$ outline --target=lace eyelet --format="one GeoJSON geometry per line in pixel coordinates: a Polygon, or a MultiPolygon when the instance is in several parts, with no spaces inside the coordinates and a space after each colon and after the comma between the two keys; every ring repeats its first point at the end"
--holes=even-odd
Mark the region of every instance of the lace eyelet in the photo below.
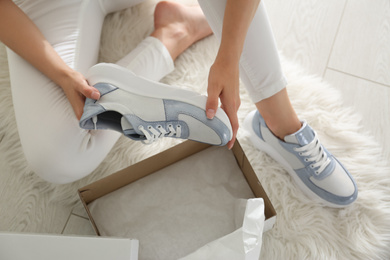
{"type": "Polygon", "coordinates": [[[163,127],[160,125],[158,125],[157,128],[160,129],[163,127]]]}
{"type": "Polygon", "coordinates": [[[175,127],[180,128],[181,128],[181,125],[178,125],[175,127]]]}
{"type": "Polygon", "coordinates": [[[305,160],[305,162],[308,162],[309,161],[306,157],[305,160]]]}
{"type": "Polygon", "coordinates": [[[314,166],[312,165],[309,166],[312,168],[314,168],[314,166]]]}
{"type": "Polygon", "coordinates": [[[172,126],[172,124],[170,124],[167,126],[171,128],[172,126]]]}
{"type": "Polygon", "coordinates": [[[320,173],[317,171],[315,171],[315,174],[318,175],[320,173]]]}
{"type": "Polygon", "coordinates": [[[299,154],[301,157],[303,153],[301,152],[299,152],[299,154]]]}
{"type": "Polygon", "coordinates": [[[152,130],[152,126],[148,126],[149,131],[151,128],[152,130]]]}

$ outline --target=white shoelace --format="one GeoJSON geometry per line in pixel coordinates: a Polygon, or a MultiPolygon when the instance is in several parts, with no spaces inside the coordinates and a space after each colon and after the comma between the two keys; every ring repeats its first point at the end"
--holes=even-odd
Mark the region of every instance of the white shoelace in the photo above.
{"type": "Polygon", "coordinates": [[[145,135],[146,139],[143,143],[148,144],[150,144],[160,138],[165,137],[170,137],[175,136],[179,138],[181,137],[181,125],[177,125],[175,130],[172,124],[168,124],[168,131],[164,129],[161,125],[158,125],[157,128],[154,127],[150,125],[146,129],[141,125],[137,128],[145,135]]]}
{"type": "Polygon", "coordinates": [[[310,161],[315,163],[310,164],[310,167],[314,169],[315,168],[319,167],[315,172],[316,175],[319,175],[329,164],[331,162],[327,155],[321,146],[319,139],[318,140],[317,135],[316,132],[313,141],[308,144],[303,146],[299,148],[294,148],[295,151],[299,152],[299,155],[305,157],[309,157],[304,159],[306,160],[304,161],[308,162],[310,161]]]}
{"type": "Polygon", "coordinates": [[[96,115],[92,117],[92,121],[94,125],[94,130],[97,130],[97,123],[98,119],[96,115]]]}

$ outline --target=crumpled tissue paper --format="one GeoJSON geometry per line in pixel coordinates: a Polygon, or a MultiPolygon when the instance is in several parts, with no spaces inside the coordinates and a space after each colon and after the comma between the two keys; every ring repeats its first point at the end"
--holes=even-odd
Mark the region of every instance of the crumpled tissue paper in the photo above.
{"type": "Polygon", "coordinates": [[[209,243],[188,256],[182,258],[179,260],[197,260],[201,259],[228,260],[258,260],[260,255],[262,243],[262,236],[264,225],[265,216],[264,215],[264,202],[262,198],[255,199],[248,199],[244,217],[243,226],[232,233],[209,243]]]}

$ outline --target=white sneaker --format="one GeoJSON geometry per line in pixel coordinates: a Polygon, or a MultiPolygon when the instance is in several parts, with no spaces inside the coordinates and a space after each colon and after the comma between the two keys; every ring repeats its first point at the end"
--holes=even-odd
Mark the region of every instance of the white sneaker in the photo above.
{"type": "Polygon", "coordinates": [[[207,97],[194,92],[145,79],[118,65],[105,63],[100,63],[90,68],[87,77],[89,83],[99,90],[101,96],[99,100],[87,99],[84,108],[84,112],[80,121],[80,127],[86,129],[109,129],[117,131],[134,140],[139,140],[149,144],[162,137],[168,137],[186,139],[221,146],[227,144],[232,137],[232,131],[229,119],[223,110],[219,108],[214,118],[210,120],[206,116],[205,108],[207,97]]]}
{"type": "Polygon", "coordinates": [[[322,146],[315,132],[306,122],[302,122],[302,126],[300,130],[293,134],[286,136],[283,141],[273,135],[258,111],[256,110],[248,114],[244,123],[244,128],[249,131],[252,143],[260,150],[265,152],[282,165],[293,178],[300,188],[311,198],[327,206],[334,207],[343,207],[351,204],[356,200],[358,192],[356,184],[351,175],[335,157],[322,146]]]}

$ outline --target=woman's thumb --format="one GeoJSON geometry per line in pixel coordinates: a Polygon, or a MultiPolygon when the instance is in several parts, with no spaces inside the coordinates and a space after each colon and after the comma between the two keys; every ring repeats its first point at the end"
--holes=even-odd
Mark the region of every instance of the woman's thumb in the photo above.
{"type": "Polygon", "coordinates": [[[215,115],[218,108],[218,95],[209,95],[207,99],[206,106],[206,115],[208,119],[213,119],[213,118],[215,115]]]}

